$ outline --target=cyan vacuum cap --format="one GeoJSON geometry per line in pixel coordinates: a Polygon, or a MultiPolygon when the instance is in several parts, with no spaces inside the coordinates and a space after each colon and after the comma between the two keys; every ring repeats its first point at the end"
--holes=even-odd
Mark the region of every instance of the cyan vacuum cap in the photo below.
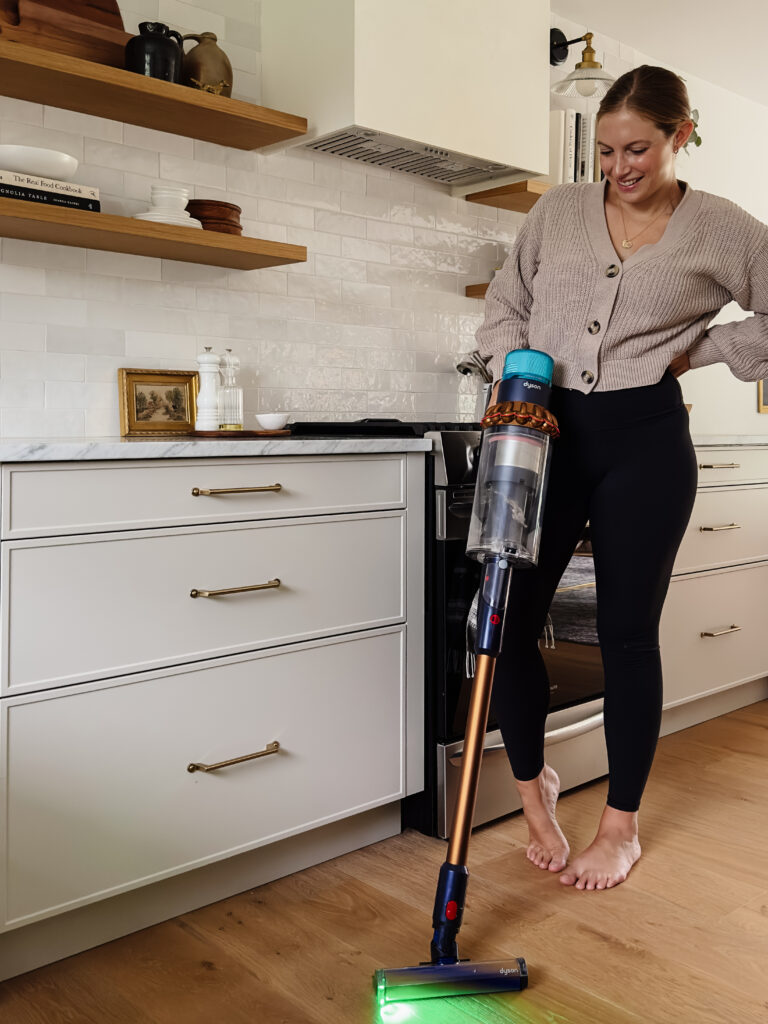
{"type": "Polygon", "coordinates": [[[545,353],[537,350],[529,349],[520,349],[509,352],[506,357],[502,377],[505,380],[515,377],[537,380],[549,386],[552,382],[552,375],[554,364],[553,359],[545,353]]]}

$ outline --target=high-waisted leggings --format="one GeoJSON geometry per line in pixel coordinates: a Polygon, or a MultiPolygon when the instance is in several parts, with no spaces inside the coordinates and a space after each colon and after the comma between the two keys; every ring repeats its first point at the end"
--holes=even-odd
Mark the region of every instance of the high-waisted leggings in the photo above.
{"type": "Polygon", "coordinates": [[[659,644],[659,623],[675,556],[690,517],[696,488],[697,467],[679,382],[668,371],[659,383],[649,386],[588,394],[555,387],[550,405],[560,424],[561,438],[554,440],[538,566],[513,573],[502,651],[495,672],[493,707],[516,779],[533,780],[543,769],[545,721],[549,704],[549,683],[538,643],[555,590],[588,521],[596,577],[597,627],[605,679],[604,722],[609,771],[608,805],[622,811],[637,811],[655,753],[662,709],[662,677],[659,644]]]}

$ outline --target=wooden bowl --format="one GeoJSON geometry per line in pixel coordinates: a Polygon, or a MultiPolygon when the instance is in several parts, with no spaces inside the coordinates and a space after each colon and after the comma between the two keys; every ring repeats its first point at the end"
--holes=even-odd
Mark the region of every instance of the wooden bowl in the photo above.
{"type": "Polygon", "coordinates": [[[221,201],[202,200],[191,200],[186,204],[186,209],[192,217],[200,221],[204,229],[239,235],[243,233],[240,221],[241,208],[237,205],[221,201]]]}

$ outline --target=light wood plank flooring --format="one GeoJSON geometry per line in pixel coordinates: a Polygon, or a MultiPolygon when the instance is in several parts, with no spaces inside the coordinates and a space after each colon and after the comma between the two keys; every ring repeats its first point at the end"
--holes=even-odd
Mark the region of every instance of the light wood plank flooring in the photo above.
{"type": "MultiPolygon", "coordinates": [[[[525,827],[519,815],[477,831],[470,850],[470,888],[460,949],[475,961],[525,955],[532,976],[529,990],[519,994],[426,1001],[397,1009],[383,1020],[461,1024],[767,1024],[768,1015],[768,705],[768,700],[661,740],[641,818],[644,854],[627,883],[604,893],[582,893],[560,885],[557,876],[534,868],[524,859],[525,827]]],[[[412,965],[427,958],[435,882],[446,844],[409,831],[400,836],[1,984],[0,1019],[4,1024],[372,1024],[379,1021],[370,978],[375,967],[412,965]]],[[[575,850],[589,842],[606,794],[603,780],[562,798],[559,817],[575,850]]]]}

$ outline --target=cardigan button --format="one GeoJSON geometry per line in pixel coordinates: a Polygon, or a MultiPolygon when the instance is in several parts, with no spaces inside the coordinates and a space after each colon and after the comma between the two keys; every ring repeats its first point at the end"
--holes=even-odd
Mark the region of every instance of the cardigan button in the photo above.
{"type": "Polygon", "coordinates": [[[609,265],[604,274],[609,278],[614,278],[620,273],[620,269],[617,265],[613,264],[609,265]]]}
{"type": "Polygon", "coordinates": [[[581,377],[584,383],[591,384],[594,380],[594,376],[592,372],[586,370],[582,372],[581,377]]]}
{"type": "Polygon", "coordinates": [[[593,335],[597,334],[601,329],[601,324],[597,321],[593,321],[588,328],[588,332],[593,335]]]}

